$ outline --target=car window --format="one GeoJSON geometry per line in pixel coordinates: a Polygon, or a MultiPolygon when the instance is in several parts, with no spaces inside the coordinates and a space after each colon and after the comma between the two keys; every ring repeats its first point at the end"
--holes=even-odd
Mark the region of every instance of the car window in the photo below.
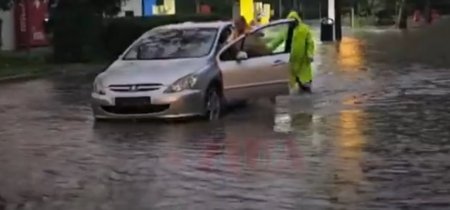
{"type": "Polygon", "coordinates": [[[202,57],[208,55],[211,51],[215,41],[217,33],[217,28],[188,28],[184,29],[168,28],[158,29],[151,31],[148,35],[137,42],[124,56],[124,60],[146,60],[165,59],[188,58],[202,57]]]}
{"type": "Polygon", "coordinates": [[[242,50],[247,53],[249,58],[265,56],[287,52],[286,44],[288,39],[288,34],[290,23],[282,23],[284,24],[279,24],[271,26],[266,27],[256,31],[245,38],[242,48],[242,50]]]}
{"type": "Polygon", "coordinates": [[[224,51],[220,56],[219,60],[226,61],[235,60],[236,56],[239,51],[245,51],[250,59],[252,58],[277,54],[282,53],[286,53],[289,51],[289,47],[285,44],[288,42],[288,37],[289,33],[290,23],[283,23],[265,27],[258,30],[248,35],[243,39],[234,44],[224,51]]]}
{"type": "Polygon", "coordinates": [[[242,39],[240,40],[226,49],[227,50],[223,51],[219,58],[222,61],[227,61],[236,60],[236,57],[239,51],[242,47],[242,42],[243,44],[244,39],[242,39]]]}
{"type": "Polygon", "coordinates": [[[227,41],[230,36],[232,32],[232,30],[230,26],[228,27],[227,27],[221,32],[218,43],[218,49],[217,49],[218,51],[224,47],[227,43],[227,41]]]}

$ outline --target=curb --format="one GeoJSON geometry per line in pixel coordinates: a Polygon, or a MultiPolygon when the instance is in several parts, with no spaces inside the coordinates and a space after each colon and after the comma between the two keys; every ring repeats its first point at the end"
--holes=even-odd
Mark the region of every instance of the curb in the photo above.
{"type": "MultiPolygon", "coordinates": [[[[67,70],[74,67],[79,67],[75,65],[68,65],[66,66],[57,66],[51,67],[51,69],[47,71],[43,72],[31,73],[25,73],[17,75],[11,76],[0,77],[0,85],[10,83],[27,81],[44,77],[48,77],[58,75],[63,75],[67,72],[69,72],[72,70],[67,70]]],[[[104,64],[98,64],[98,67],[104,67],[104,64]]],[[[97,64],[96,67],[94,68],[97,68],[97,64]]]]}
{"type": "Polygon", "coordinates": [[[41,74],[20,74],[22,75],[8,76],[4,77],[0,77],[0,84],[10,83],[17,82],[26,81],[36,79],[45,75],[41,74]]]}
{"type": "Polygon", "coordinates": [[[54,70],[53,70],[43,73],[27,73],[11,76],[0,77],[0,85],[3,84],[10,83],[27,81],[44,77],[53,75],[58,74],[58,72],[54,70]]]}

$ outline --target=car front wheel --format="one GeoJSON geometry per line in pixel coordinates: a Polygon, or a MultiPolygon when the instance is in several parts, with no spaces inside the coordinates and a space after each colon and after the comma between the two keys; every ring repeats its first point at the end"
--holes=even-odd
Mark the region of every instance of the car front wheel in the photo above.
{"type": "Polygon", "coordinates": [[[208,89],[205,99],[205,118],[210,121],[214,121],[221,118],[223,107],[223,101],[218,89],[214,87],[212,87],[208,89]]]}

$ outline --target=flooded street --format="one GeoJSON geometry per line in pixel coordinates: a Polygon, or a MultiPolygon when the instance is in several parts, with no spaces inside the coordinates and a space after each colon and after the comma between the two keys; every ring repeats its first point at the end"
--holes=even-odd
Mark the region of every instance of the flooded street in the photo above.
{"type": "Polygon", "coordinates": [[[340,44],[319,44],[315,65],[314,95],[308,96],[280,96],[275,106],[268,100],[258,101],[232,111],[219,123],[193,122],[121,122],[93,123],[89,100],[92,81],[97,71],[80,71],[44,79],[1,86],[0,95],[0,210],[68,210],[217,209],[277,209],[338,210],[402,209],[435,210],[450,209],[450,99],[450,45],[445,41],[450,35],[449,20],[426,29],[416,29],[405,32],[388,29],[371,29],[348,32],[340,44]]]}

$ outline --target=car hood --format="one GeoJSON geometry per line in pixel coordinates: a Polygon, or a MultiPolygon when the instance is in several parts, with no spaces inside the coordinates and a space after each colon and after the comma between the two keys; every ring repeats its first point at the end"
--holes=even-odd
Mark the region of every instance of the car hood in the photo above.
{"type": "Polygon", "coordinates": [[[101,79],[103,84],[107,86],[115,84],[134,84],[157,83],[165,85],[173,84],[175,81],[187,75],[201,70],[207,67],[208,63],[208,59],[201,58],[201,59],[195,58],[197,59],[182,59],[160,60],[153,60],[149,61],[137,60],[129,61],[123,60],[119,60],[115,62],[104,72],[99,76],[101,79]]]}

